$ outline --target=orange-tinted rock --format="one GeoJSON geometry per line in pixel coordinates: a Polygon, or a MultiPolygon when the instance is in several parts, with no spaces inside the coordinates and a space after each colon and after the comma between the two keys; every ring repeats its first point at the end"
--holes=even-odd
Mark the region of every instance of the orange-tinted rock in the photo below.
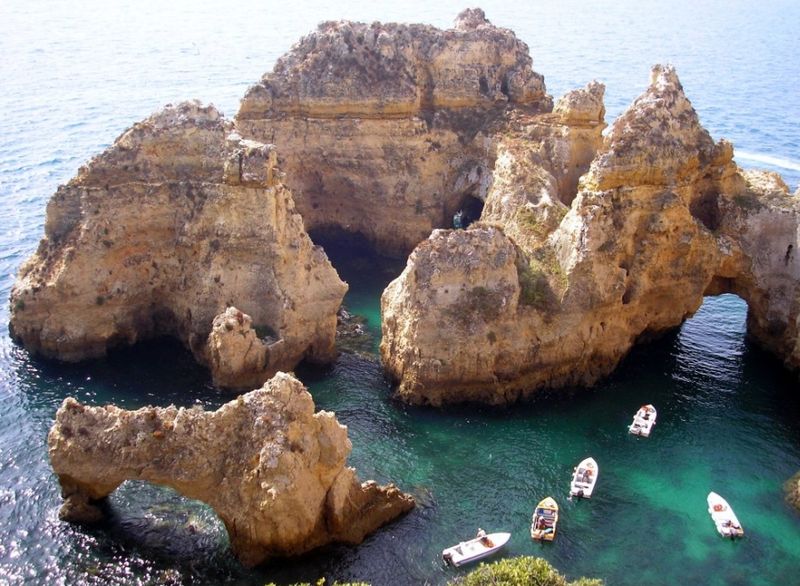
{"type": "Polygon", "coordinates": [[[210,413],[201,408],[151,407],[128,411],[112,406],[90,408],[69,397],[62,404],[48,438],[50,461],[60,481],[65,502],[60,512],[63,519],[78,522],[94,522],[102,517],[94,502],[108,495],[125,480],[143,480],[171,487],[182,494],[209,504],[225,524],[234,553],[244,563],[252,566],[274,556],[296,555],[331,542],[358,543],[371,532],[415,506],[412,498],[391,485],[381,487],[372,482],[360,483],[346,461],[351,449],[346,427],[338,423],[333,414],[322,411],[315,413],[313,400],[302,384],[290,375],[279,373],[261,388],[246,394],[210,413]]]}
{"type": "Polygon", "coordinates": [[[30,350],[68,362],[103,355],[109,347],[167,334],[184,342],[201,361],[206,361],[206,343],[214,318],[232,304],[247,312],[256,325],[272,332],[282,349],[258,375],[255,387],[279,369],[292,369],[303,356],[322,361],[333,357],[337,310],[346,289],[322,251],[307,236],[288,189],[283,184],[274,147],[240,138],[214,108],[194,102],[168,107],[126,131],[108,150],[94,159],[54,195],[48,205],[45,235],[36,254],[24,264],[11,295],[11,332],[30,350]]]}
{"type": "MultiPolygon", "coordinates": [[[[481,223],[462,233],[436,232],[412,254],[405,272],[384,292],[382,357],[388,370],[399,383],[399,395],[410,402],[439,404],[459,401],[510,402],[542,388],[592,384],[612,371],[640,336],[674,328],[698,309],[705,294],[735,292],[749,303],[748,331],[793,367],[800,366],[799,316],[800,264],[796,256],[800,226],[800,204],[775,174],[743,173],[732,162],[733,148],[723,140],[716,144],[702,126],[671,67],[655,67],[651,86],[613,125],[589,168],[578,184],[575,199],[567,198],[557,175],[559,157],[541,155],[560,151],[544,147],[550,135],[540,132],[513,136],[499,142],[497,160],[481,223]],[[516,248],[516,271],[498,276],[495,263],[516,248]],[[470,311],[474,291],[485,293],[480,314],[470,311]],[[446,275],[446,297],[436,279],[421,279],[419,275],[446,275]],[[469,270],[458,271],[465,258],[471,259],[469,270]],[[487,238],[486,223],[493,226],[492,239],[487,238]],[[503,295],[490,294],[502,284],[503,295]]],[[[555,110],[561,120],[589,119],[601,110],[589,89],[563,100],[555,110]]],[[[575,143],[566,135],[564,153],[575,143]]]]}
{"type": "Polygon", "coordinates": [[[405,255],[435,228],[448,227],[467,196],[485,197],[494,157],[490,135],[506,110],[549,111],[552,106],[541,76],[533,71],[527,46],[508,30],[491,25],[480,10],[467,10],[458,17],[455,29],[441,30],[430,26],[382,23],[325,22],[278,60],[272,72],[247,91],[235,120],[243,136],[279,144],[281,163],[309,232],[334,227],[363,234],[384,253],[405,255]]]}

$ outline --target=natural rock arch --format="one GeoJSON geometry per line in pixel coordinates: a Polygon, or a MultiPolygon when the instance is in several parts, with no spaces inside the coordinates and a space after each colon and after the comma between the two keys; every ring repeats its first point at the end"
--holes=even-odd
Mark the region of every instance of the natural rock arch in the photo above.
{"type": "MultiPolygon", "coordinates": [[[[439,404],[458,401],[511,402],[540,388],[591,384],[612,371],[641,335],[675,328],[698,309],[704,295],[732,291],[748,302],[748,330],[760,344],[781,356],[790,368],[800,366],[800,262],[794,254],[800,238],[800,204],[776,174],[743,172],[733,162],[733,146],[723,141],[715,143],[701,125],[672,68],[656,66],[648,89],[614,124],[571,200],[563,196],[565,184],[555,174],[563,167],[542,156],[540,142],[511,137],[498,145],[498,158],[482,221],[465,232],[436,231],[414,251],[403,274],[385,290],[382,301],[383,325],[382,358],[390,373],[398,380],[400,397],[412,402],[439,404]]],[[[591,104],[591,87],[574,104],[591,104]]]]}
{"type": "Polygon", "coordinates": [[[60,407],[48,438],[49,454],[65,500],[59,516],[69,521],[88,522],[100,520],[103,512],[93,504],[111,493],[125,480],[142,480],[168,486],[185,496],[209,504],[223,522],[229,534],[232,550],[243,563],[253,566],[272,556],[296,555],[333,541],[358,544],[367,534],[413,507],[414,500],[394,487],[358,482],[354,470],[345,466],[351,447],[346,427],[338,423],[332,413],[314,411],[314,402],[301,383],[291,376],[280,372],[260,389],[241,396],[211,413],[200,408],[148,407],[129,412],[113,406],[88,407],[68,397],[60,407]]]}

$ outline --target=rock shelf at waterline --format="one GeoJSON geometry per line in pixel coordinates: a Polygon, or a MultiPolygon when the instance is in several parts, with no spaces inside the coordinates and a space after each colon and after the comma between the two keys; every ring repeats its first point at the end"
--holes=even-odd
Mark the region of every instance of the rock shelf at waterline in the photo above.
{"type": "Polygon", "coordinates": [[[511,31],[493,26],[479,9],[463,11],[452,29],[396,24],[325,23],[298,43],[246,94],[234,122],[215,121],[236,149],[209,148],[208,124],[176,116],[185,141],[148,141],[149,124],[138,124],[50,201],[45,239],[12,291],[12,332],[27,348],[67,360],[102,354],[107,347],[165,333],[178,337],[216,371],[219,385],[265,379],[277,368],[289,368],[303,358],[330,360],[336,311],[344,290],[321,252],[307,241],[304,228],[358,231],[383,252],[399,255],[413,249],[406,270],[383,294],[381,355],[402,399],[413,403],[512,402],[547,386],[590,385],[611,372],[639,338],[675,327],[699,308],[703,295],[732,292],[748,301],[750,335],[794,369],[800,365],[798,334],[798,202],[777,174],[741,171],[733,162],[733,145],[713,139],[702,126],[672,66],[655,66],[650,86],[614,124],[605,138],[604,86],[596,81],[553,102],[524,45],[511,31]],[[206,211],[206,183],[222,182],[231,197],[207,212],[209,223],[193,231],[158,224],[144,236],[134,223],[121,223],[116,238],[105,238],[109,211],[101,205],[104,188],[133,201],[145,200],[165,181],[176,186],[164,203],[206,211]],[[257,234],[281,235],[286,218],[303,218],[290,237],[265,240],[252,254],[241,253],[250,235],[214,218],[237,208],[240,186],[262,189],[257,197],[269,199],[278,176],[285,203],[257,234]],[[230,356],[209,335],[228,305],[275,333],[252,360],[214,362],[208,356],[230,356]],[[478,221],[464,230],[450,231],[453,215],[465,209],[480,210],[478,221]],[[259,280],[237,288],[253,274],[283,275],[273,283],[259,280]],[[150,248],[181,252],[158,260],[148,257],[150,248]],[[136,156],[122,165],[103,165],[128,151],[136,156]],[[263,164],[258,157],[278,161],[286,176],[263,164]],[[200,183],[188,182],[187,169],[200,168],[200,183]],[[275,142],[278,155],[252,157],[275,142]],[[163,303],[165,289],[181,292],[169,303],[163,303]]]}

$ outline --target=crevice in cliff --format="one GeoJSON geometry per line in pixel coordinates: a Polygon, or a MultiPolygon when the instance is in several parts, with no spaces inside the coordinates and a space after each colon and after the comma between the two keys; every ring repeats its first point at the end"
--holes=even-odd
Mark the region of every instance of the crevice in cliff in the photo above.
{"type": "Polygon", "coordinates": [[[420,83],[418,93],[418,98],[420,117],[425,120],[428,130],[432,129],[435,114],[434,93],[435,84],[434,83],[432,73],[425,65],[419,65],[419,77],[420,83]]]}
{"type": "Polygon", "coordinates": [[[719,194],[713,190],[707,190],[702,193],[691,201],[689,207],[691,215],[702,223],[710,231],[715,232],[720,227],[722,220],[719,204],[719,194]]]}

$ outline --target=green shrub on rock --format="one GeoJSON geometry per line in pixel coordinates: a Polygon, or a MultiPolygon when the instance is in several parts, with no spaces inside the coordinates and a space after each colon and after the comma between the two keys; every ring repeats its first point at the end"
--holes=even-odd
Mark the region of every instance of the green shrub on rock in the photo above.
{"type": "Polygon", "coordinates": [[[457,578],[449,583],[449,586],[591,586],[602,586],[603,581],[598,579],[582,578],[570,582],[563,576],[544,559],[530,556],[508,558],[489,564],[481,564],[477,569],[462,577],[457,578]]]}

